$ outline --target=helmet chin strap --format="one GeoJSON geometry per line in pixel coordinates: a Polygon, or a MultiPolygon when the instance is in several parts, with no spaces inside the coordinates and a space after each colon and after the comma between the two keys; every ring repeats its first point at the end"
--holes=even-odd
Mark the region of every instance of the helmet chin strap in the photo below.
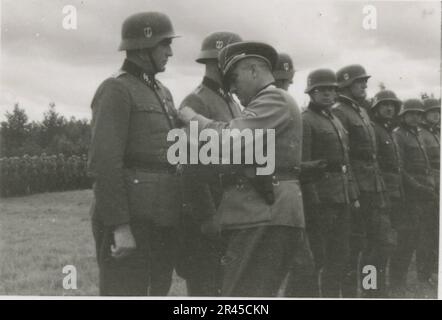
{"type": "Polygon", "coordinates": [[[160,71],[152,55],[152,51],[149,47],[148,52],[148,54],[150,62],[153,68],[154,74],[154,75],[160,71]]]}
{"type": "Polygon", "coordinates": [[[160,71],[154,60],[152,55],[152,51],[149,47],[149,49],[147,49],[148,60],[144,58],[144,56],[140,54],[138,54],[139,59],[144,62],[150,66],[153,72],[152,76],[153,76],[160,71]]]}

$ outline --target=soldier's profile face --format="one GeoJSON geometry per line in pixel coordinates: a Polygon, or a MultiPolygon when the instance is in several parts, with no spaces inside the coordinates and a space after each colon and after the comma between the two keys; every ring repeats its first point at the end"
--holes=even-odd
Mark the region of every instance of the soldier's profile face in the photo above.
{"type": "Polygon", "coordinates": [[[168,61],[168,58],[172,56],[173,54],[171,46],[173,40],[169,39],[165,39],[160,42],[152,49],[151,56],[159,72],[163,72],[167,68],[165,68],[168,61]]]}
{"type": "Polygon", "coordinates": [[[377,112],[380,117],[386,119],[392,119],[395,115],[395,111],[396,111],[394,103],[389,101],[385,101],[380,103],[377,109],[377,112]]]}
{"type": "Polygon", "coordinates": [[[438,124],[440,121],[440,110],[431,110],[427,112],[426,111],[425,117],[426,121],[431,124],[438,124]]]}
{"type": "Polygon", "coordinates": [[[359,80],[355,80],[350,86],[350,90],[354,98],[359,99],[364,99],[366,96],[367,83],[367,79],[357,79],[359,80]]]}

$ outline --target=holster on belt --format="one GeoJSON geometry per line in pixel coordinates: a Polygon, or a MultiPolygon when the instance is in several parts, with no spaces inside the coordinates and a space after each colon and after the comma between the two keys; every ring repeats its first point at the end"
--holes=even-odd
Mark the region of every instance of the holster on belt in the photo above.
{"type": "Polygon", "coordinates": [[[246,168],[243,172],[239,173],[226,174],[222,175],[221,180],[224,187],[231,185],[237,185],[241,183],[241,178],[246,179],[256,191],[265,201],[267,204],[272,205],[275,201],[274,186],[278,184],[280,180],[289,180],[298,179],[300,169],[296,168],[282,169],[272,175],[256,175],[256,168],[246,168]]]}

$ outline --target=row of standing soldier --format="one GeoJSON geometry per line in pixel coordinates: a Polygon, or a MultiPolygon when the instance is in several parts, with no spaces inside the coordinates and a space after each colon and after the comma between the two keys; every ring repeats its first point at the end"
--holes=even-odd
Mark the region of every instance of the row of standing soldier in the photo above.
{"type": "Polygon", "coordinates": [[[276,296],[286,276],[285,296],[356,297],[361,286],[364,296],[386,296],[386,266],[390,259],[390,283],[396,292],[404,288],[411,257],[417,246],[419,280],[429,283],[436,264],[438,209],[437,196],[438,152],[429,151],[439,147],[438,132],[431,134],[437,143],[429,147],[421,136],[424,129],[411,120],[425,114],[432,130],[437,127],[439,119],[434,122],[440,103],[426,100],[427,111],[420,100],[407,100],[398,114],[401,104],[392,92],[384,91],[377,94],[371,106],[367,107],[366,89],[369,76],[360,65],[346,66],[336,73],[327,69],[314,70],[308,77],[306,92],[312,100],[303,115],[287,91],[294,75],[293,63],[287,55],[278,55],[273,47],[265,43],[243,41],[239,35],[228,32],[213,33],[204,40],[197,62],[205,65],[205,74],[200,86],[185,98],[177,113],[169,90],[154,76],[163,71],[172,54],[171,43],[176,36],[169,18],[160,12],[134,14],[123,22],[121,49],[126,51],[126,58],[120,71],[103,82],[97,90],[92,103],[92,138],[89,168],[94,177],[93,227],[100,277],[100,295],[166,295],[170,289],[173,269],[186,280],[189,296],[276,296]],[[200,128],[210,128],[220,133],[224,129],[276,129],[275,172],[270,176],[258,177],[254,166],[199,166],[186,166],[183,171],[169,163],[166,155],[171,142],[166,140],[169,130],[197,121],[200,128]],[[374,288],[363,288],[358,270],[367,265],[375,267],[378,281],[374,288]],[[393,132],[391,123],[395,116],[399,117],[400,128],[393,132]],[[244,108],[239,107],[231,95],[237,96],[244,108]]]}
{"type": "Polygon", "coordinates": [[[26,154],[21,157],[5,157],[0,159],[1,185],[1,197],[23,196],[37,193],[61,191],[91,188],[91,182],[87,175],[87,158],[86,153],[80,156],[74,155],[66,157],[62,154],[54,155],[47,155],[44,153],[39,156],[30,156],[26,154]]]}

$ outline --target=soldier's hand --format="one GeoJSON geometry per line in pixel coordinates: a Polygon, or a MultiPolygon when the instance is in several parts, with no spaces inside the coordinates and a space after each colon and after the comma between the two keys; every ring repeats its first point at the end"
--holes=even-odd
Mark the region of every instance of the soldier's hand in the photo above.
{"type": "Polygon", "coordinates": [[[132,233],[129,224],[124,224],[126,225],[121,225],[117,227],[114,231],[114,243],[116,244],[111,246],[111,254],[113,258],[118,259],[124,258],[130,254],[134,251],[136,247],[136,243],[132,233]]]}
{"type": "Polygon", "coordinates": [[[353,207],[357,209],[360,208],[360,203],[357,199],[353,204],[353,207]]]}
{"type": "Polygon", "coordinates": [[[194,110],[189,107],[185,106],[179,110],[178,115],[181,121],[185,123],[187,125],[197,114],[194,110]]]}

